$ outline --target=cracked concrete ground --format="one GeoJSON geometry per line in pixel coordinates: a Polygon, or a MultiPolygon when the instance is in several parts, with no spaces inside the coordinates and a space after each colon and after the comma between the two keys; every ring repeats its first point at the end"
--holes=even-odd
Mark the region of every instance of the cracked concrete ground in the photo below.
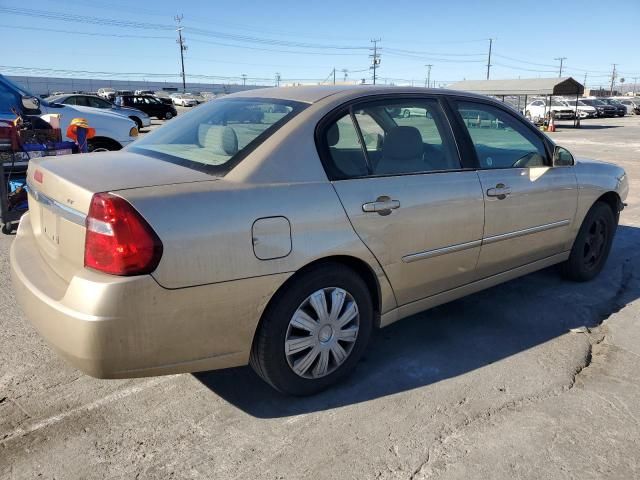
{"type": "Polygon", "coordinates": [[[7,252],[12,238],[0,238],[0,470],[0,478],[115,479],[145,478],[360,479],[368,478],[623,479],[640,478],[640,300],[640,213],[638,189],[640,185],[640,117],[604,120],[598,129],[593,121],[580,130],[561,129],[553,137],[576,154],[621,163],[628,171],[632,189],[607,267],[599,278],[584,285],[562,281],[554,267],[406,319],[378,333],[355,374],[345,384],[310,399],[285,398],[262,384],[248,368],[146,379],[107,381],[88,378],[59,359],[24,320],[15,303],[8,280],[7,252]]]}

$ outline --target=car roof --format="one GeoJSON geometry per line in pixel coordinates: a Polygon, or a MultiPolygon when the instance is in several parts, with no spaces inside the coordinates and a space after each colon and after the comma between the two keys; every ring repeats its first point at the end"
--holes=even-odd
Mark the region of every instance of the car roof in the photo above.
{"type": "Polygon", "coordinates": [[[431,89],[415,87],[378,86],[370,85],[321,85],[317,86],[302,86],[266,88],[246,90],[228,95],[227,98],[238,97],[269,98],[307,103],[311,104],[316,103],[330,96],[339,96],[346,100],[373,95],[388,94],[420,94],[455,95],[486,99],[486,96],[456,90],[440,89],[431,89]]]}

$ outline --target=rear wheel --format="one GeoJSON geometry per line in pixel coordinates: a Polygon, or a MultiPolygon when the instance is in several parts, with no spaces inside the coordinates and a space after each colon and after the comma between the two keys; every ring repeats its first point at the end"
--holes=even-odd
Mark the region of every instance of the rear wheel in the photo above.
{"type": "Polygon", "coordinates": [[[373,309],[371,296],[365,283],[352,269],[339,264],[326,264],[312,269],[303,274],[279,293],[267,310],[254,340],[250,361],[252,368],[268,383],[281,392],[294,395],[309,395],[320,391],[339,381],[352,371],[364,352],[373,326],[373,309]]]}
{"type": "Polygon", "coordinates": [[[610,206],[603,202],[596,202],[589,211],[586,216],[576,238],[569,259],[562,266],[562,273],[566,278],[576,281],[589,281],[599,274],[607,260],[609,254],[617,224],[617,220],[610,206]]]}
{"type": "Polygon", "coordinates": [[[171,120],[169,119],[173,118],[173,114],[169,111],[165,113],[164,118],[167,120],[171,120]]]}
{"type": "Polygon", "coordinates": [[[409,118],[411,115],[410,111],[406,109],[405,109],[402,114],[403,118],[409,118]]]}

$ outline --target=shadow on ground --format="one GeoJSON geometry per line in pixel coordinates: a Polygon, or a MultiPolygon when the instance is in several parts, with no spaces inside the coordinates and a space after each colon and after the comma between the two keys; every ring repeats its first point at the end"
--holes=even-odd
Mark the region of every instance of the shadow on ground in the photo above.
{"type": "Polygon", "coordinates": [[[276,392],[267,385],[248,367],[199,373],[194,376],[215,393],[252,416],[266,418],[289,416],[353,404],[431,384],[472,371],[565,334],[571,328],[582,326],[593,327],[633,299],[640,297],[640,287],[630,281],[635,271],[640,273],[640,254],[636,251],[640,241],[640,228],[620,226],[607,266],[598,278],[588,283],[575,283],[562,280],[556,266],[547,269],[413,316],[379,331],[373,338],[365,356],[352,376],[341,384],[316,396],[304,398],[287,397],[276,392]]]}
{"type": "Polygon", "coordinates": [[[556,124],[557,128],[568,129],[596,130],[618,128],[622,127],[622,125],[613,125],[591,124],[585,124],[583,119],[580,126],[575,126],[572,124],[556,124]]]}

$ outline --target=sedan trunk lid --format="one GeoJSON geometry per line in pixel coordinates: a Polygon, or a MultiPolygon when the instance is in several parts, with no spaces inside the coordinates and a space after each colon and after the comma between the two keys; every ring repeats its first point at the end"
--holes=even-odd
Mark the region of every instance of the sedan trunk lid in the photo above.
{"type": "Polygon", "coordinates": [[[84,267],[85,220],[93,194],[100,192],[113,192],[125,189],[182,183],[213,181],[215,177],[202,172],[130,152],[110,152],[82,155],[73,155],[58,157],[45,157],[31,161],[27,177],[31,223],[41,255],[57,274],[69,281],[78,270],[84,267]]]}

